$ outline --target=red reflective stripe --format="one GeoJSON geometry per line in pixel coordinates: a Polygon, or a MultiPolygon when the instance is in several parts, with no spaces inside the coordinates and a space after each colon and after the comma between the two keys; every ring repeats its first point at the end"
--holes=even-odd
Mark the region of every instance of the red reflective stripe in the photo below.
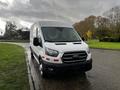
{"type": "Polygon", "coordinates": [[[51,60],[48,58],[46,58],[46,60],[51,60]]]}
{"type": "Polygon", "coordinates": [[[42,58],[45,58],[43,55],[42,58]]]}

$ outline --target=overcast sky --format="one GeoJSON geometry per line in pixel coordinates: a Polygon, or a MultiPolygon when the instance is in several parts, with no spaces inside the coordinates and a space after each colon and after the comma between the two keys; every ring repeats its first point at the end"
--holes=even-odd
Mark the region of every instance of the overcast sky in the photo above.
{"type": "Polygon", "coordinates": [[[102,15],[102,13],[106,11],[115,6],[120,5],[120,0],[0,0],[0,29],[4,30],[5,25],[5,21],[8,20],[14,20],[18,22],[27,26],[29,26],[29,23],[27,22],[34,22],[41,19],[50,19],[54,20],[55,19],[67,21],[72,22],[77,22],[81,20],[90,15],[102,15]]]}

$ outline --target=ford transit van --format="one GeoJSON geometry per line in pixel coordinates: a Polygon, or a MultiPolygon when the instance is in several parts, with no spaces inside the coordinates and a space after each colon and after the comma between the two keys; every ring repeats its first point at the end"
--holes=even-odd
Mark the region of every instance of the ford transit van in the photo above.
{"type": "Polygon", "coordinates": [[[76,70],[85,72],[86,71],[90,70],[92,67],[92,59],[90,50],[87,44],[84,42],[76,31],[71,24],[66,23],[58,21],[39,21],[41,22],[34,23],[31,28],[30,33],[30,42],[31,58],[35,60],[36,60],[37,64],[38,63],[41,76],[45,76],[50,74],[51,73],[58,73],[65,72],[69,70],[76,70]]]}

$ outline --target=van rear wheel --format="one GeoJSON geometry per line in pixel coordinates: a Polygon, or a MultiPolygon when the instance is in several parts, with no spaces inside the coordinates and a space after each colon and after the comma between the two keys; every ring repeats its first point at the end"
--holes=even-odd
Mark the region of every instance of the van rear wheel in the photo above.
{"type": "Polygon", "coordinates": [[[48,77],[47,76],[47,74],[42,63],[41,63],[39,67],[40,75],[44,78],[48,77]]]}
{"type": "Polygon", "coordinates": [[[31,51],[31,59],[34,59],[33,53],[31,51]]]}

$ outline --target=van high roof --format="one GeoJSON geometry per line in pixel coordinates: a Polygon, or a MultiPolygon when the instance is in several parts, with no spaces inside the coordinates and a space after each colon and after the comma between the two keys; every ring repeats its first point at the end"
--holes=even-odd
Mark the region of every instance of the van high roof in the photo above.
{"type": "Polygon", "coordinates": [[[72,24],[67,23],[60,21],[56,21],[52,20],[54,21],[39,21],[38,24],[42,27],[46,27],[44,26],[49,27],[68,27],[73,28],[72,25],[72,24]]]}

